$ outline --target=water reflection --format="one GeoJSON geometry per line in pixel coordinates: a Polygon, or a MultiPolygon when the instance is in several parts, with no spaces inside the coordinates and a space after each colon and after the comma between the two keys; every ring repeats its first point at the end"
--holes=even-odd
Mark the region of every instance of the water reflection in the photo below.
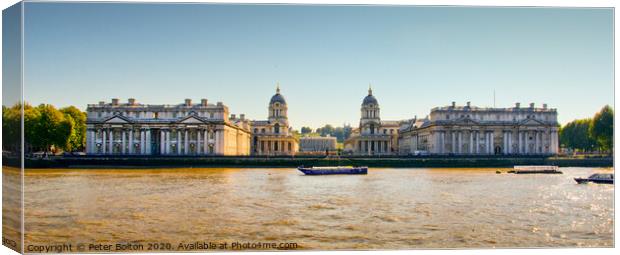
{"type": "Polygon", "coordinates": [[[74,169],[64,170],[27,170],[25,186],[25,239],[27,243],[66,242],[115,242],[146,241],[191,242],[201,240],[218,241],[257,241],[296,242],[305,249],[376,249],[484,247],[538,247],[613,246],[613,185],[577,185],[571,178],[613,170],[589,168],[563,168],[564,175],[529,175],[495,174],[495,169],[371,169],[367,176],[305,176],[293,169],[173,169],[99,170],[74,169]]]}

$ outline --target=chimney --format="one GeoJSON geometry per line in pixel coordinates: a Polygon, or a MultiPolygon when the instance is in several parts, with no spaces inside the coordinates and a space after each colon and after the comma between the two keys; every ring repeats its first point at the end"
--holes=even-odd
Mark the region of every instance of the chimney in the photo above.
{"type": "Polygon", "coordinates": [[[452,101],[452,108],[455,108],[456,104],[456,102],[454,101],[452,101]]]}
{"type": "Polygon", "coordinates": [[[105,102],[103,101],[99,101],[99,105],[101,106],[105,105],[105,102]]]}
{"type": "Polygon", "coordinates": [[[545,102],[543,105],[543,109],[547,109],[547,105],[545,102]]]}
{"type": "Polygon", "coordinates": [[[131,105],[135,105],[135,99],[133,98],[129,98],[128,100],[128,104],[131,105]]]}
{"type": "Polygon", "coordinates": [[[530,108],[534,108],[535,106],[535,104],[534,103],[530,103],[530,108]]]}
{"type": "Polygon", "coordinates": [[[520,103],[518,102],[516,103],[515,104],[515,108],[520,108],[520,103]]]}
{"type": "Polygon", "coordinates": [[[236,120],[236,114],[231,114],[230,119],[234,120],[235,118],[236,120]]]}
{"type": "Polygon", "coordinates": [[[185,99],[185,106],[191,106],[191,99],[185,99]]]}
{"type": "Polygon", "coordinates": [[[471,105],[471,103],[469,100],[467,103],[467,104],[468,109],[471,105]]]}
{"type": "Polygon", "coordinates": [[[119,99],[117,98],[112,98],[112,105],[118,105],[119,99]]]}
{"type": "Polygon", "coordinates": [[[207,106],[208,104],[208,100],[206,99],[201,99],[201,105],[203,106],[207,106]]]}
{"type": "Polygon", "coordinates": [[[245,114],[240,114],[240,118],[241,120],[245,120],[245,114]]]}

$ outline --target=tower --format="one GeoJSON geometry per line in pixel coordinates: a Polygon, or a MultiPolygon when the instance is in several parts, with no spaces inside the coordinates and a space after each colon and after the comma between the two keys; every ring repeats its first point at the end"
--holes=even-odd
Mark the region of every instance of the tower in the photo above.
{"type": "Polygon", "coordinates": [[[276,94],[272,96],[268,106],[269,112],[269,117],[268,119],[270,123],[276,123],[273,125],[277,125],[278,129],[282,128],[287,130],[288,126],[287,109],[287,104],[285,99],[280,93],[280,88],[278,83],[276,90],[276,94]]]}
{"type": "Polygon", "coordinates": [[[363,100],[361,107],[360,129],[362,134],[375,134],[380,126],[381,122],[380,121],[380,110],[379,105],[377,99],[373,96],[371,87],[369,84],[368,94],[363,100]]]}

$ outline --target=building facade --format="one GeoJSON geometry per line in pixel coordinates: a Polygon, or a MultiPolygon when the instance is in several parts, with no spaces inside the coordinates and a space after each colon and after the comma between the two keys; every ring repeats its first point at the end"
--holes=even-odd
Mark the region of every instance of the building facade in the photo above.
{"type": "Polygon", "coordinates": [[[332,151],[336,150],[337,138],[328,136],[326,137],[312,137],[306,136],[300,138],[300,152],[317,152],[324,153],[327,151],[332,151]]]}
{"type": "Polygon", "coordinates": [[[250,122],[244,119],[243,115],[239,118],[229,118],[229,111],[227,106],[220,102],[216,104],[208,104],[207,99],[202,99],[200,104],[193,104],[189,98],[183,104],[171,105],[148,105],[137,103],[135,99],[129,99],[127,103],[119,103],[119,99],[112,99],[111,103],[99,102],[99,104],[88,104],[87,109],[87,126],[86,153],[92,155],[249,155],[251,131],[250,122]]]}
{"type": "Polygon", "coordinates": [[[268,107],[268,120],[256,120],[251,122],[252,127],[251,150],[253,155],[270,155],[274,156],[281,155],[294,155],[299,149],[299,142],[297,138],[293,136],[292,131],[289,125],[287,114],[288,107],[285,98],[280,93],[279,85],[276,90],[276,94],[271,97],[268,107]]]}
{"type": "Polygon", "coordinates": [[[385,121],[380,119],[380,108],[377,100],[372,94],[372,89],[369,87],[368,94],[363,100],[361,107],[361,115],[359,127],[352,130],[350,137],[344,143],[345,152],[355,155],[390,155],[397,154],[398,148],[398,139],[399,121],[385,121]]]}
{"type": "Polygon", "coordinates": [[[428,118],[420,119],[415,118],[402,123],[399,129],[399,154],[404,155],[418,154],[420,152],[432,154],[479,155],[550,155],[558,153],[559,143],[558,136],[559,124],[557,120],[557,110],[548,108],[544,103],[542,108],[536,108],[533,102],[529,107],[522,107],[517,102],[513,108],[483,108],[471,106],[469,102],[464,106],[457,106],[454,101],[451,106],[433,108],[428,118]]]}

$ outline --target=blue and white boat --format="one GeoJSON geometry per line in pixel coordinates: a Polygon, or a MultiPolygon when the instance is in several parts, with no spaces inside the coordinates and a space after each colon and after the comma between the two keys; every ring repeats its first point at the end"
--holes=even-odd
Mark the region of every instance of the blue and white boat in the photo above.
{"type": "Polygon", "coordinates": [[[367,174],[368,167],[363,166],[361,167],[344,166],[326,167],[307,167],[301,166],[297,169],[302,172],[306,175],[324,175],[347,174],[367,174]]]}

